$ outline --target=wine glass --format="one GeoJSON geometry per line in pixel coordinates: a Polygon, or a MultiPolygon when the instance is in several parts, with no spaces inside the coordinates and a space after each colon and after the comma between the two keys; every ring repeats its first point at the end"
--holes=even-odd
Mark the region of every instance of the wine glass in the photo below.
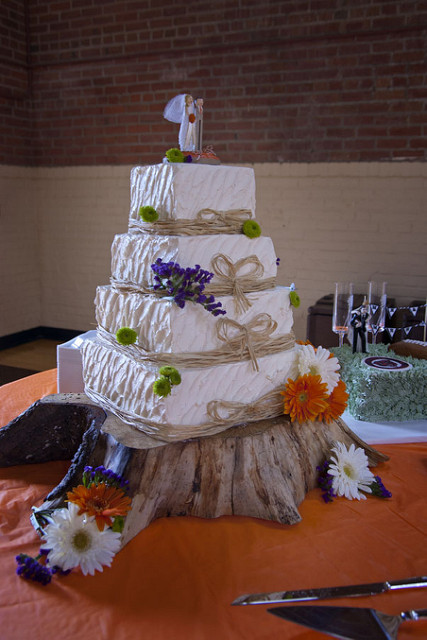
{"type": "Polygon", "coordinates": [[[346,282],[339,282],[335,284],[334,306],[333,311],[332,328],[333,332],[338,334],[339,338],[339,346],[342,347],[343,345],[344,336],[348,333],[353,303],[353,284],[346,282]]]}
{"type": "Polygon", "coordinates": [[[367,324],[367,331],[372,333],[372,344],[376,345],[376,338],[378,333],[384,331],[385,327],[386,306],[387,302],[386,286],[386,282],[381,283],[370,281],[368,284],[368,296],[369,314],[367,324]]]}

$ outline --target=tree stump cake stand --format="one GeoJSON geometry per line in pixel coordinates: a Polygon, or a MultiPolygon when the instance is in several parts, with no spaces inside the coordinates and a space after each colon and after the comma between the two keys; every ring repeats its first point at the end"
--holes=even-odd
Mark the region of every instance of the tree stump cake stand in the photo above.
{"type": "MultiPolygon", "coordinates": [[[[85,394],[54,394],[39,400],[18,417],[0,430],[0,467],[60,460],[72,460],[65,478],[49,493],[41,507],[33,507],[33,512],[64,506],[67,491],[80,484],[84,467],[103,465],[129,480],[129,494],[132,499],[132,508],[126,517],[122,540],[122,546],[157,518],[186,515],[211,518],[227,515],[250,516],[290,525],[302,520],[297,508],[309,490],[315,487],[317,475],[316,467],[328,457],[335,441],[364,448],[372,467],[388,458],[362,441],[339,419],[328,425],[322,422],[292,423],[287,415],[229,428],[221,433],[211,436],[165,443],[142,433],[90,401],[85,394]]],[[[32,524],[38,529],[37,519],[33,513],[32,524]]]]}

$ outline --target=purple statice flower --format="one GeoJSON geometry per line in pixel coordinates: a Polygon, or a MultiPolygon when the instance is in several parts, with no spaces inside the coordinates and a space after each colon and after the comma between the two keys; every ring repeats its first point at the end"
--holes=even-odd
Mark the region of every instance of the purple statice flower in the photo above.
{"type": "Polygon", "coordinates": [[[386,489],[380,477],[375,475],[374,480],[370,485],[372,491],[372,495],[377,497],[384,498],[388,498],[392,497],[392,493],[386,489]]]}
{"type": "Polygon", "coordinates": [[[186,163],[190,163],[194,160],[193,159],[191,155],[188,155],[184,157],[184,161],[182,162],[186,163]]]}
{"type": "Polygon", "coordinates": [[[38,562],[38,558],[34,558],[25,554],[21,553],[15,557],[18,565],[16,571],[17,575],[25,579],[37,582],[45,586],[51,582],[52,574],[51,570],[38,562]]]}
{"type": "Polygon", "coordinates": [[[332,484],[333,478],[328,472],[329,468],[329,461],[327,459],[322,465],[315,467],[318,472],[318,480],[317,478],[318,485],[322,490],[322,496],[323,500],[327,503],[333,501],[333,498],[337,497],[332,488],[332,484]]]}
{"type": "Polygon", "coordinates": [[[223,315],[227,312],[222,307],[222,302],[216,302],[213,295],[206,296],[203,292],[206,286],[211,280],[214,274],[202,269],[199,264],[192,268],[191,267],[183,268],[177,263],[171,261],[167,263],[158,258],[151,268],[154,273],[154,290],[164,292],[171,297],[178,306],[183,309],[187,301],[192,301],[201,304],[204,308],[215,316],[223,315]]]}
{"type": "Polygon", "coordinates": [[[126,491],[129,486],[129,482],[123,478],[123,477],[109,469],[107,469],[102,465],[95,468],[89,466],[85,466],[82,481],[84,486],[88,486],[93,483],[94,484],[104,483],[126,491]]]}

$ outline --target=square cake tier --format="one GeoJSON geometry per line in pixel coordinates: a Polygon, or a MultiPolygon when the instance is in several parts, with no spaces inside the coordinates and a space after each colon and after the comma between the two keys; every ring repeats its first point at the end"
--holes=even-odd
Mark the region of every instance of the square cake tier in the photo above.
{"type": "Polygon", "coordinates": [[[277,277],[276,255],[271,238],[263,236],[251,239],[242,234],[216,234],[208,236],[150,236],[140,233],[127,233],[115,236],[111,249],[112,259],[111,267],[113,280],[130,283],[143,287],[153,287],[154,281],[151,266],[159,258],[164,262],[178,262],[182,268],[193,267],[198,264],[203,269],[214,273],[211,284],[222,284],[228,280],[218,274],[231,277],[230,268],[224,260],[215,256],[223,255],[231,261],[237,277],[249,278],[257,282],[277,277]]]}
{"type": "MultiPolygon", "coordinates": [[[[153,392],[153,384],[159,376],[159,367],[139,363],[116,349],[97,340],[86,341],[82,347],[85,391],[89,397],[131,424],[145,423],[145,432],[155,434],[160,429],[173,439],[175,433],[181,438],[183,431],[190,437],[197,435],[197,428],[212,423],[208,405],[212,402],[221,404],[218,409],[220,416],[217,432],[222,430],[229,419],[233,425],[257,419],[249,405],[259,400],[265,395],[284,387],[294,360],[294,349],[259,358],[257,372],[249,360],[214,366],[200,367],[180,366],[181,384],[172,387],[171,395],[160,397],[153,392]],[[242,419],[242,405],[247,407],[248,417],[242,419]]],[[[274,405],[276,416],[284,411],[281,401],[280,406],[274,405]]],[[[169,365],[174,366],[173,353],[169,365]]]]}
{"type": "Polygon", "coordinates": [[[172,163],[136,167],[131,170],[131,194],[130,221],[139,219],[139,210],[141,206],[151,206],[155,208],[161,220],[196,219],[198,212],[204,209],[211,209],[222,212],[231,210],[248,209],[255,216],[255,181],[253,168],[221,165],[210,166],[187,163],[172,163]]]}
{"type": "Polygon", "coordinates": [[[231,340],[251,326],[251,322],[257,324],[252,328],[256,339],[256,332],[264,331],[266,340],[289,333],[292,329],[293,317],[289,296],[289,287],[280,287],[270,290],[247,294],[247,299],[251,305],[244,313],[237,314],[233,296],[216,297],[216,301],[220,302],[227,315],[215,317],[199,304],[189,301],[183,309],[177,306],[171,298],[160,298],[154,295],[121,292],[110,286],[97,287],[97,292],[95,301],[97,322],[101,327],[114,336],[121,327],[133,328],[138,333],[138,343],[145,351],[179,353],[208,351],[224,348],[227,342],[227,337],[231,340]],[[273,322],[278,326],[273,329],[273,322]],[[219,330],[224,326],[224,331],[219,330]]]}

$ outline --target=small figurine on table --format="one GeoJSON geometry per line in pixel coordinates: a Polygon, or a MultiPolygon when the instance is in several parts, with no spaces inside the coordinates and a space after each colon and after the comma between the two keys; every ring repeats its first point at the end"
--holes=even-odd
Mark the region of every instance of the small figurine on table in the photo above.
{"type": "Polygon", "coordinates": [[[350,323],[353,328],[353,352],[354,354],[357,350],[359,338],[360,338],[361,346],[360,352],[367,353],[366,348],[366,326],[369,315],[369,305],[365,297],[361,306],[351,311],[351,318],[350,323]]]}

